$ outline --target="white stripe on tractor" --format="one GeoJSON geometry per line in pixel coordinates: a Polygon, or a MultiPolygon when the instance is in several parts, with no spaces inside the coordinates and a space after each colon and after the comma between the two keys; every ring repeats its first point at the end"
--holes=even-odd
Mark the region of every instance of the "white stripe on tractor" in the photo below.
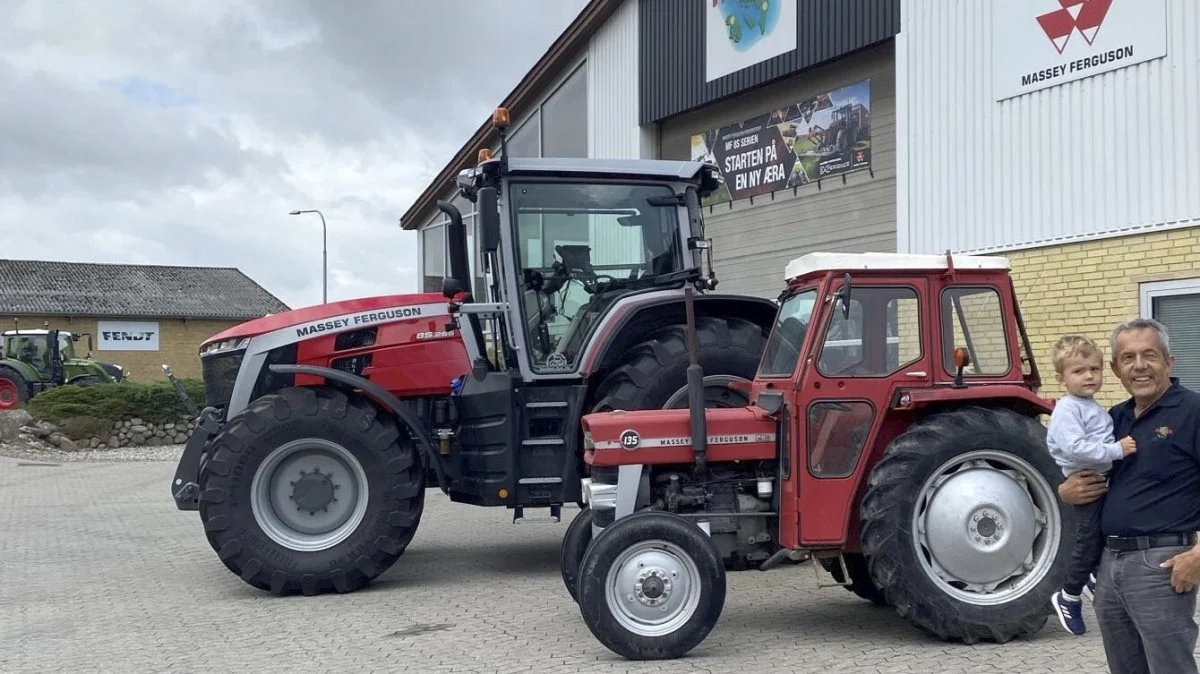
{"type": "MultiPolygon", "coordinates": [[[[777,434],[771,433],[763,433],[761,434],[744,434],[708,435],[707,445],[721,445],[774,442],[777,434]]],[[[630,449],[654,448],[692,445],[692,436],[677,436],[675,437],[647,438],[640,438],[638,444],[630,449]]],[[[593,443],[596,450],[624,449],[625,448],[619,440],[612,441],[600,441],[593,443]]]]}

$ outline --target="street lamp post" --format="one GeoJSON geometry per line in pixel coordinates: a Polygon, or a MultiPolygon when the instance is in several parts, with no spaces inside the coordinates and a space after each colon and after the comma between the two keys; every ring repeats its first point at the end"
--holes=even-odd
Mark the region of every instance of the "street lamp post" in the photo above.
{"type": "Polygon", "coordinates": [[[294,216],[302,214],[315,213],[320,217],[322,223],[323,241],[322,249],[323,269],[323,303],[327,303],[327,232],[325,219],[321,211],[313,208],[308,210],[294,210],[289,213],[294,216]]]}

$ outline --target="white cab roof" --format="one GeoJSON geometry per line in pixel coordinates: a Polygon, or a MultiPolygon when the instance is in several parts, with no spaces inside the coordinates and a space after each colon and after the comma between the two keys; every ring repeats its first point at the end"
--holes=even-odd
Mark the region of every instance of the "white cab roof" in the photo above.
{"type": "MultiPolygon", "coordinates": [[[[943,270],[947,268],[947,256],[943,254],[910,254],[875,252],[861,253],[813,252],[794,259],[786,266],[784,279],[788,281],[814,272],[868,270],[943,270]]],[[[953,265],[957,269],[1008,270],[1012,267],[1007,258],[999,256],[953,255],[953,265]]]]}

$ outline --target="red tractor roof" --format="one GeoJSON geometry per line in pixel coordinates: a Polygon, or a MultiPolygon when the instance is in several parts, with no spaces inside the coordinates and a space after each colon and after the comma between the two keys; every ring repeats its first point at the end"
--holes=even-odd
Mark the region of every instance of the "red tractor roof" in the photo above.
{"type": "Polygon", "coordinates": [[[798,257],[789,262],[785,270],[785,281],[791,283],[809,277],[816,277],[828,272],[865,272],[878,271],[907,272],[920,271],[943,271],[948,269],[950,261],[947,257],[952,257],[954,270],[971,270],[1008,271],[1011,267],[1009,259],[999,256],[959,255],[948,256],[944,254],[910,254],[877,252],[861,253],[815,252],[798,257]]]}

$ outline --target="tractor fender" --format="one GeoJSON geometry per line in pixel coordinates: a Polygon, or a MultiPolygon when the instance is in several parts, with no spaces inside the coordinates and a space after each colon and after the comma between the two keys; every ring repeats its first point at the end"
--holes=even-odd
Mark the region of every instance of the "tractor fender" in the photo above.
{"type": "Polygon", "coordinates": [[[418,418],[399,398],[379,385],[352,373],[325,367],[309,365],[271,364],[268,368],[275,373],[303,374],[325,378],[362,391],[370,399],[394,413],[399,420],[404,423],[416,438],[421,450],[437,475],[439,486],[445,493],[448,489],[448,481],[443,471],[431,437],[418,418]]]}
{"type": "MultiPolygon", "coordinates": [[[[620,301],[596,328],[581,361],[580,371],[586,376],[607,370],[629,349],[663,327],[686,324],[684,291],[661,292],[631,297],[620,301]]],[[[726,294],[704,294],[694,296],[695,317],[740,318],[758,325],[766,332],[770,332],[778,311],[778,304],[773,300],[753,296],[726,294]]]]}
{"type": "Polygon", "coordinates": [[[1002,383],[973,385],[962,388],[948,388],[944,387],[908,390],[901,389],[897,391],[895,409],[919,410],[926,408],[967,404],[983,405],[1000,404],[1011,406],[1033,414],[1051,414],[1054,407],[1054,401],[1044,398],[1023,385],[1002,383]]]}
{"type": "Polygon", "coordinates": [[[35,368],[24,362],[16,359],[7,358],[0,360],[0,367],[7,367],[15,371],[25,379],[30,384],[41,381],[41,377],[35,368]]]}

